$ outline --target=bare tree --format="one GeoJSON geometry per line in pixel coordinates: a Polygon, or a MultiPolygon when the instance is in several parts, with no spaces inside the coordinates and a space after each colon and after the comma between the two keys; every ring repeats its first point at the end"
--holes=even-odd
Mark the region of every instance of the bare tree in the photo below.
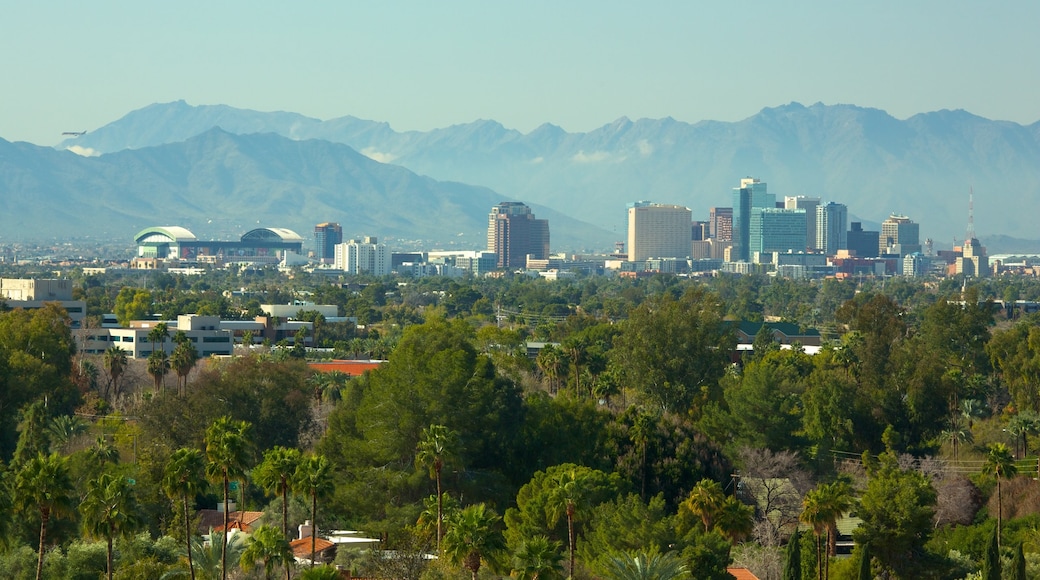
{"type": "Polygon", "coordinates": [[[797,453],[789,451],[774,452],[767,449],[754,449],[745,447],[738,453],[739,461],[744,467],[740,473],[739,493],[741,500],[755,507],[755,538],[764,546],[775,546],[797,527],[802,509],[802,500],[805,492],[813,486],[808,472],[802,469],[797,453]]]}

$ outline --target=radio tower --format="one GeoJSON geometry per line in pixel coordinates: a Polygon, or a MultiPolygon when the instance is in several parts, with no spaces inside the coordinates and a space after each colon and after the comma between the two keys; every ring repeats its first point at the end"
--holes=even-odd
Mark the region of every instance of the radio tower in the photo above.
{"type": "Polygon", "coordinates": [[[968,243],[976,238],[973,220],[973,185],[970,189],[969,202],[969,212],[967,229],[965,242],[968,243]]]}

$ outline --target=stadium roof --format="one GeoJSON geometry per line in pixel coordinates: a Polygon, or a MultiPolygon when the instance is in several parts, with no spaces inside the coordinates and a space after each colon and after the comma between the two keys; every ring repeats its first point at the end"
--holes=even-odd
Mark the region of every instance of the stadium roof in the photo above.
{"type": "Polygon", "coordinates": [[[180,242],[197,241],[197,237],[186,228],[178,226],[158,226],[144,229],[135,236],[135,241],[139,244],[147,242],[180,242]]]}
{"type": "Polygon", "coordinates": [[[285,242],[302,242],[303,238],[293,231],[286,228],[257,228],[246,233],[241,237],[241,241],[279,239],[285,242]]]}

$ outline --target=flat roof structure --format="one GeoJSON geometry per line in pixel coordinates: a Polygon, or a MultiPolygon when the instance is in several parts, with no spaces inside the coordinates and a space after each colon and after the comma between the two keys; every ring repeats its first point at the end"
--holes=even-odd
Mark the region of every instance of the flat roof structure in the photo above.
{"type": "Polygon", "coordinates": [[[140,231],[135,237],[139,257],[183,260],[189,262],[196,261],[202,256],[213,256],[232,262],[277,263],[288,253],[301,254],[304,240],[298,233],[286,228],[257,228],[244,233],[237,241],[200,240],[190,230],[179,226],[155,226],[140,231]]]}

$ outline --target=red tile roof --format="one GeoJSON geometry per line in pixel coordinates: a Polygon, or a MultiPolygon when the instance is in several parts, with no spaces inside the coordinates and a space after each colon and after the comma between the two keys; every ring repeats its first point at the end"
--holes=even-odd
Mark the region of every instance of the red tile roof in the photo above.
{"type": "Polygon", "coordinates": [[[738,580],[759,580],[759,578],[746,568],[742,568],[730,567],[732,568],[727,568],[727,572],[738,580]]]}
{"type": "Polygon", "coordinates": [[[338,371],[351,376],[359,376],[368,370],[373,370],[380,367],[385,361],[375,360],[332,360],[334,361],[314,362],[307,363],[309,367],[320,372],[325,372],[338,371]]]}
{"type": "MultiPolygon", "coordinates": [[[[290,546],[296,558],[310,559],[311,553],[311,537],[301,538],[290,542],[290,546]]],[[[323,538],[319,537],[315,539],[315,546],[316,558],[320,558],[320,555],[323,551],[335,546],[333,543],[323,538]]]]}

